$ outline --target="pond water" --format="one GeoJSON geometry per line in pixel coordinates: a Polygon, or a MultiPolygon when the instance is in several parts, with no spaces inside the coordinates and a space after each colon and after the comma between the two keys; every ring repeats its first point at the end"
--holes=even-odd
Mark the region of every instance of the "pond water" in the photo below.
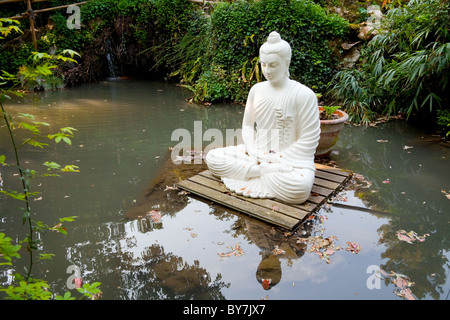
{"type": "MultiPolygon", "coordinates": [[[[50,133],[68,125],[77,129],[71,146],[60,143],[42,150],[24,147],[20,150],[23,164],[44,173],[43,161],[77,165],[81,172],[63,174],[58,178],[50,177],[33,179],[32,190],[42,192],[31,204],[37,219],[54,226],[60,217],[79,216],[74,222],[65,224],[68,236],[47,232],[38,253],[55,253],[53,260],[41,260],[33,266],[37,276],[49,280],[55,292],[62,294],[67,290],[67,279],[73,274],[68,268],[73,265],[79,270],[84,283],[101,282],[102,299],[244,299],[248,300],[335,299],[404,299],[394,292],[397,288],[385,274],[375,275],[377,269],[404,275],[415,283],[410,288],[415,299],[449,299],[449,200],[445,195],[450,192],[450,150],[440,139],[411,129],[402,122],[393,121],[366,128],[346,125],[331,158],[337,166],[355,172],[355,178],[347,189],[319,211],[316,218],[292,234],[194,196],[179,194],[179,190],[170,190],[175,180],[202,165],[177,167],[168,159],[169,149],[179,142],[171,139],[173,131],[182,127],[194,135],[194,121],[201,121],[202,129],[215,128],[222,130],[240,128],[243,108],[238,105],[217,105],[206,107],[188,103],[189,92],[175,86],[159,82],[123,80],[84,85],[62,91],[31,94],[22,101],[6,104],[10,111],[34,114],[37,119],[51,123],[50,133]],[[327,262],[314,252],[309,252],[312,244],[300,241],[315,236],[332,239],[336,249],[327,262]],[[396,237],[399,230],[414,231],[419,235],[429,234],[424,241],[405,242],[396,237]],[[357,253],[346,250],[347,242],[357,242],[362,249],[357,253]],[[232,252],[237,244],[242,250],[242,254],[225,256],[219,254],[232,252]],[[157,222],[148,213],[157,209],[162,218],[157,222]],[[276,247],[285,251],[281,254],[273,254],[276,247]],[[350,206],[366,207],[374,211],[356,209],[350,206]]],[[[0,195],[0,230],[18,241],[27,233],[21,222],[20,203],[0,195]]],[[[1,167],[0,186],[4,190],[18,188],[17,176],[13,167],[1,167]]],[[[6,127],[0,126],[0,153],[12,158],[6,127]]],[[[7,286],[11,270],[4,266],[0,270],[0,283],[7,286]]],[[[25,251],[15,267],[19,272],[26,263],[25,251]]]]}

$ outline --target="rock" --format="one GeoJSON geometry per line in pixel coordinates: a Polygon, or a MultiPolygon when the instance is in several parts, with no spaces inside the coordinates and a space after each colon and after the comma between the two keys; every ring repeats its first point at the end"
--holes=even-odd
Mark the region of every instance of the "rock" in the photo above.
{"type": "Polygon", "coordinates": [[[359,44],[362,41],[357,41],[359,42],[352,43],[348,43],[346,42],[341,44],[341,46],[344,50],[348,50],[352,49],[355,45],[359,44]]]}
{"type": "Polygon", "coordinates": [[[344,54],[342,58],[341,66],[345,68],[350,68],[357,62],[361,55],[360,51],[358,50],[357,46],[354,46],[344,54]]]}
{"type": "Polygon", "coordinates": [[[373,27],[368,25],[364,25],[360,30],[359,35],[358,33],[358,38],[364,41],[367,41],[373,38],[379,32],[373,27]]]}
{"type": "Polygon", "coordinates": [[[358,38],[364,41],[367,41],[371,39],[376,35],[379,33],[378,28],[380,27],[381,21],[383,17],[383,13],[381,11],[378,6],[368,6],[367,11],[370,15],[366,21],[360,25],[362,26],[358,35],[358,38]]]}

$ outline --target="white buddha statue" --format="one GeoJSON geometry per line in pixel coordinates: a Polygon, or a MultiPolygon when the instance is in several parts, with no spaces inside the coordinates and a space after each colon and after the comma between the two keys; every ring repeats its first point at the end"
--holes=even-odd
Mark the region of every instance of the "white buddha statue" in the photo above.
{"type": "Polygon", "coordinates": [[[319,110],[316,95],[311,89],[296,81],[289,79],[289,68],[291,56],[291,46],[276,32],[271,32],[265,44],[260,47],[260,60],[262,71],[267,81],[255,84],[251,89],[248,96],[242,124],[242,132],[243,144],[210,150],[206,156],[206,164],[213,175],[220,177],[227,188],[239,195],[256,198],[275,198],[285,202],[298,204],[304,202],[308,199],[314,181],[315,171],[314,157],[320,134],[319,110]]]}

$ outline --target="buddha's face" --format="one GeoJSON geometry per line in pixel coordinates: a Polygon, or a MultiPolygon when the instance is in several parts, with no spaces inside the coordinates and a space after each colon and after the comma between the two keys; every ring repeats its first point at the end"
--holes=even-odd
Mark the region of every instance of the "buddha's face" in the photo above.
{"type": "Polygon", "coordinates": [[[276,85],[283,83],[287,76],[288,64],[282,57],[275,53],[268,53],[270,54],[261,53],[260,58],[261,66],[263,74],[265,77],[271,84],[276,85]]]}

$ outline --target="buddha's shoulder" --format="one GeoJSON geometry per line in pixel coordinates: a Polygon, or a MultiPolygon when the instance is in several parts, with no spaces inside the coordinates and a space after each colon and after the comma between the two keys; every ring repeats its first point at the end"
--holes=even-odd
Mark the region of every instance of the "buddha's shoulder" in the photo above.
{"type": "Polygon", "coordinates": [[[250,91],[256,92],[258,91],[265,90],[269,87],[270,83],[267,81],[263,81],[255,84],[251,87],[250,91]]]}
{"type": "Polygon", "coordinates": [[[299,91],[303,95],[310,96],[308,95],[315,96],[315,94],[313,90],[307,86],[295,80],[293,80],[291,79],[289,83],[292,87],[299,91]]]}

